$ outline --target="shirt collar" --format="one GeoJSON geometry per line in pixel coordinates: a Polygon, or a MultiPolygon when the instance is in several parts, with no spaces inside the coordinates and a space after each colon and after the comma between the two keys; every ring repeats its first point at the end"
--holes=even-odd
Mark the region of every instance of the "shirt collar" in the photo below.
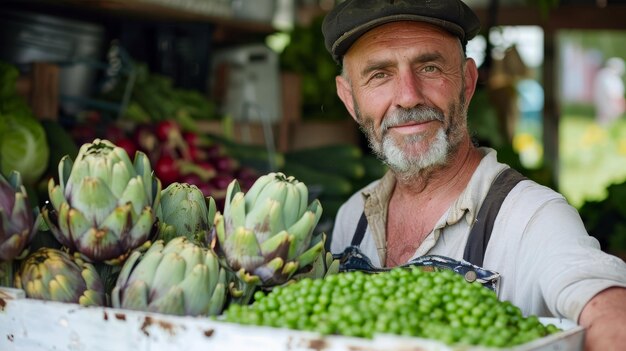
{"type": "MultiPolygon", "coordinates": [[[[456,223],[464,217],[470,226],[474,221],[480,206],[488,191],[494,178],[507,166],[497,161],[497,152],[490,148],[482,147],[477,149],[484,155],[465,189],[451,206],[447,212],[435,226],[435,230],[440,229],[446,226],[456,223]]],[[[373,187],[365,190],[362,193],[365,203],[365,212],[368,217],[368,222],[380,223],[380,228],[372,228],[375,233],[379,230],[384,234],[386,223],[387,213],[389,200],[395,186],[396,180],[394,175],[390,170],[382,177],[380,182],[373,187]]],[[[377,236],[384,238],[384,235],[377,236]]]]}

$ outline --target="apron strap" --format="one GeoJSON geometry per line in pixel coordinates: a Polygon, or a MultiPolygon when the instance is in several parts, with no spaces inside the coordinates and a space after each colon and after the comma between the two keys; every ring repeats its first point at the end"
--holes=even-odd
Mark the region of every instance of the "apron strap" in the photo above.
{"type": "Polygon", "coordinates": [[[508,168],[501,172],[494,180],[481,206],[470,232],[464,253],[464,260],[477,266],[482,267],[485,253],[493,228],[494,223],[503,202],[507,195],[518,183],[526,178],[513,168],[508,168]]]}
{"type": "Polygon", "coordinates": [[[365,212],[363,212],[360,218],[351,242],[351,246],[354,246],[359,247],[364,237],[368,224],[365,212]]]}

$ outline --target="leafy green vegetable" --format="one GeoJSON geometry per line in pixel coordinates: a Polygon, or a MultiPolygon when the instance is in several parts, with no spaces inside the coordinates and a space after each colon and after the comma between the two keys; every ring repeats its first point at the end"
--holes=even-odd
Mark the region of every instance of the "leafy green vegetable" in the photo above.
{"type": "Polygon", "coordinates": [[[16,118],[11,115],[0,115],[0,119],[5,120],[2,127],[0,125],[0,171],[4,174],[9,174],[11,170],[15,170],[21,173],[25,184],[33,184],[39,179],[46,169],[48,164],[49,150],[45,132],[38,120],[31,118],[16,118]]]}
{"type": "MultiPolygon", "coordinates": [[[[129,104],[123,116],[126,120],[142,123],[153,121],[160,121],[170,119],[174,119],[181,123],[187,123],[197,120],[216,120],[220,117],[216,111],[215,103],[199,91],[175,87],[171,78],[161,74],[150,72],[149,68],[146,63],[137,62],[133,65],[136,78],[130,98],[129,104]]],[[[110,91],[103,92],[101,98],[109,101],[118,102],[122,100],[127,86],[127,78],[125,77],[110,91]]]]}
{"type": "Polygon", "coordinates": [[[39,179],[47,168],[49,156],[49,148],[47,143],[46,134],[41,124],[33,114],[30,108],[23,98],[17,94],[15,87],[19,73],[16,67],[6,63],[0,62],[0,172],[6,176],[13,170],[20,171],[24,185],[32,185],[39,179]]]}

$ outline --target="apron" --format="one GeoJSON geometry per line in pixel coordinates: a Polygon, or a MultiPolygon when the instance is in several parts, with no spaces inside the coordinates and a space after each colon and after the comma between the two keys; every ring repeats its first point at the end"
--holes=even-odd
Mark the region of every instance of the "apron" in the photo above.
{"type": "MultiPolygon", "coordinates": [[[[468,262],[478,267],[482,267],[485,253],[493,228],[494,223],[503,202],[510,191],[521,181],[528,179],[512,168],[507,168],[500,173],[494,180],[480,208],[475,221],[472,226],[464,252],[463,259],[468,262]]],[[[367,227],[367,218],[363,211],[358,223],[350,246],[359,247],[364,237],[367,227]]]]}

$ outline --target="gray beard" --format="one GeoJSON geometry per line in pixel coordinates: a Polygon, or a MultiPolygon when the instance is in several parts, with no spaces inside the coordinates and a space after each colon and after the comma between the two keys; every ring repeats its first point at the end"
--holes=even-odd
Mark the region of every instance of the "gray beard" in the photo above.
{"type": "Polygon", "coordinates": [[[460,142],[462,131],[461,124],[465,119],[460,117],[460,112],[456,107],[463,106],[462,100],[460,104],[450,109],[451,116],[450,123],[446,129],[445,117],[442,111],[431,107],[423,106],[418,106],[410,109],[396,110],[385,117],[381,125],[381,141],[377,140],[372,119],[363,119],[355,101],[356,113],[360,127],[366,136],[370,147],[378,158],[384,162],[399,177],[407,180],[418,176],[440,166],[445,164],[450,154],[454,152],[460,142]],[[405,151],[405,147],[421,142],[424,136],[420,135],[413,135],[407,136],[398,141],[394,140],[387,132],[390,127],[413,121],[418,123],[434,120],[442,122],[443,126],[436,132],[435,139],[428,145],[428,149],[424,152],[418,153],[410,153],[405,151]]]}

